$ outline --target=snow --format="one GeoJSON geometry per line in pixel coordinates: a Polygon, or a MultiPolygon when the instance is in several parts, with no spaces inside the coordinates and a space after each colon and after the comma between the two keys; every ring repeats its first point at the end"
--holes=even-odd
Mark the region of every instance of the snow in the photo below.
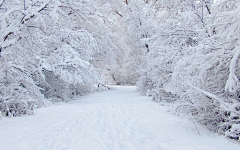
{"type": "Polygon", "coordinates": [[[225,86],[225,90],[227,91],[228,90],[231,92],[236,92],[236,91],[239,87],[239,81],[236,75],[235,74],[235,69],[238,59],[240,55],[240,52],[239,47],[240,49],[239,45],[237,48],[236,46],[237,50],[234,55],[231,61],[230,68],[230,72],[229,77],[225,86]]]}
{"type": "Polygon", "coordinates": [[[240,128],[240,124],[236,124],[232,125],[232,126],[231,130],[238,130],[240,128]]]}
{"type": "Polygon", "coordinates": [[[225,106],[225,110],[227,108],[229,108],[224,102],[224,101],[215,95],[206,91],[203,90],[190,84],[186,82],[185,83],[185,84],[200,92],[216,100],[220,103],[224,105],[221,106],[225,106]]]}
{"type": "Polygon", "coordinates": [[[224,137],[210,132],[206,129],[198,124],[197,125],[201,135],[198,134],[193,122],[185,117],[174,116],[168,112],[168,106],[163,106],[151,101],[151,98],[139,95],[135,87],[119,87],[115,86],[113,90],[97,93],[87,96],[82,97],[74,101],[64,104],[47,107],[36,110],[36,114],[32,116],[12,118],[5,118],[0,121],[0,141],[1,149],[6,150],[18,149],[19,150],[77,150],[81,149],[88,150],[211,150],[221,150],[232,149],[236,150],[240,148],[239,143],[229,140],[224,137]]]}

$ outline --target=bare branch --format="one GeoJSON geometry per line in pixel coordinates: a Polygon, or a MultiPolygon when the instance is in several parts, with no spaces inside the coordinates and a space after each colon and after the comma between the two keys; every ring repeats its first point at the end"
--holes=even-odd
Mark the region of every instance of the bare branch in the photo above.
{"type": "Polygon", "coordinates": [[[116,10],[115,12],[121,17],[124,17],[116,10]]]}

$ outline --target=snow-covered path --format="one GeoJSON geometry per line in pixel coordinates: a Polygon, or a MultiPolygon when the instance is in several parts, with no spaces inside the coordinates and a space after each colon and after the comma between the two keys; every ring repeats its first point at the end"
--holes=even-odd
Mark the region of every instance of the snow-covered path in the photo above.
{"type": "Polygon", "coordinates": [[[135,87],[115,87],[115,90],[97,93],[83,97],[78,100],[65,104],[43,108],[36,110],[36,115],[27,117],[9,118],[4,118],[0,123],[0,149],[3,150],[225,150],[229,149],[234,150],[240,149],[240,145],[233,141],[227,139],[223,136],[218,136],[199,126],[201,135],[198,134],[193,123],[185,118],[171,115],[167,113],[167,107],[161,106],[157,103],[152,102],[148,97],[141,96],[135,91],[135,87]]]}

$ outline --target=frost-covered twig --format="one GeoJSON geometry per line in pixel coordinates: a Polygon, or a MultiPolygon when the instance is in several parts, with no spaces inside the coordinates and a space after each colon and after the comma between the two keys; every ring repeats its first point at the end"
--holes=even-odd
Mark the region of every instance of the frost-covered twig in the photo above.
{"type": "Polygon", "coordinates": [[[229,108],[224,102],[224,101],[220,99],[220,98],[213,94],[203,90],[188,83],[184,82],[185,84],[200,92],[212,98],[213,98],[218,101],[218,102],[222,104],[227,108],[229,108]]]}
{"type": "Polygon", "coordinates": [[[197,130],[199,135],[200,135],[200,133],[198,129],[194,120],[191,115],[188,114],[193,122],[197,130]]]}
{"type": "Polygon", "coordinates": [[[229,77],[225,85],[225,89],[226,91],[229,90],[229,92],[234,92],[238,89],[236,88],[239,88],[239,81],[236,75],[235,74],[235,68],[240,54],[240,50],[237,50],[234,55],[231,62],[230,67],[230,72],[229,77]]]}

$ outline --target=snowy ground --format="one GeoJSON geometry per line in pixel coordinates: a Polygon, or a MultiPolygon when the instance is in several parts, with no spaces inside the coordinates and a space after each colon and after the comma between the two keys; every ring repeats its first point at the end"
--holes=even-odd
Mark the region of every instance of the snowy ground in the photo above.
{"type": "Polygon", "coordinates": [[[141,96],[135,91],[135,87],[115,87],[115,90],[102,92],[83,97],[78,100],[65,104],[43,108],[36,110],[36,115],[28,117],[6,118],[0,121],[0,149],[3,150],[235,150],[240,149],[240,144],[227,139],[223,136],[219,136],[208,131],[204,128],[198,125],[201,135],[198,134],[193,123],[189,120],[183,117],[174,116],[167,113],[167,107],[161,106],[157,103],[153,102],[147,97],[141,96]]]}

